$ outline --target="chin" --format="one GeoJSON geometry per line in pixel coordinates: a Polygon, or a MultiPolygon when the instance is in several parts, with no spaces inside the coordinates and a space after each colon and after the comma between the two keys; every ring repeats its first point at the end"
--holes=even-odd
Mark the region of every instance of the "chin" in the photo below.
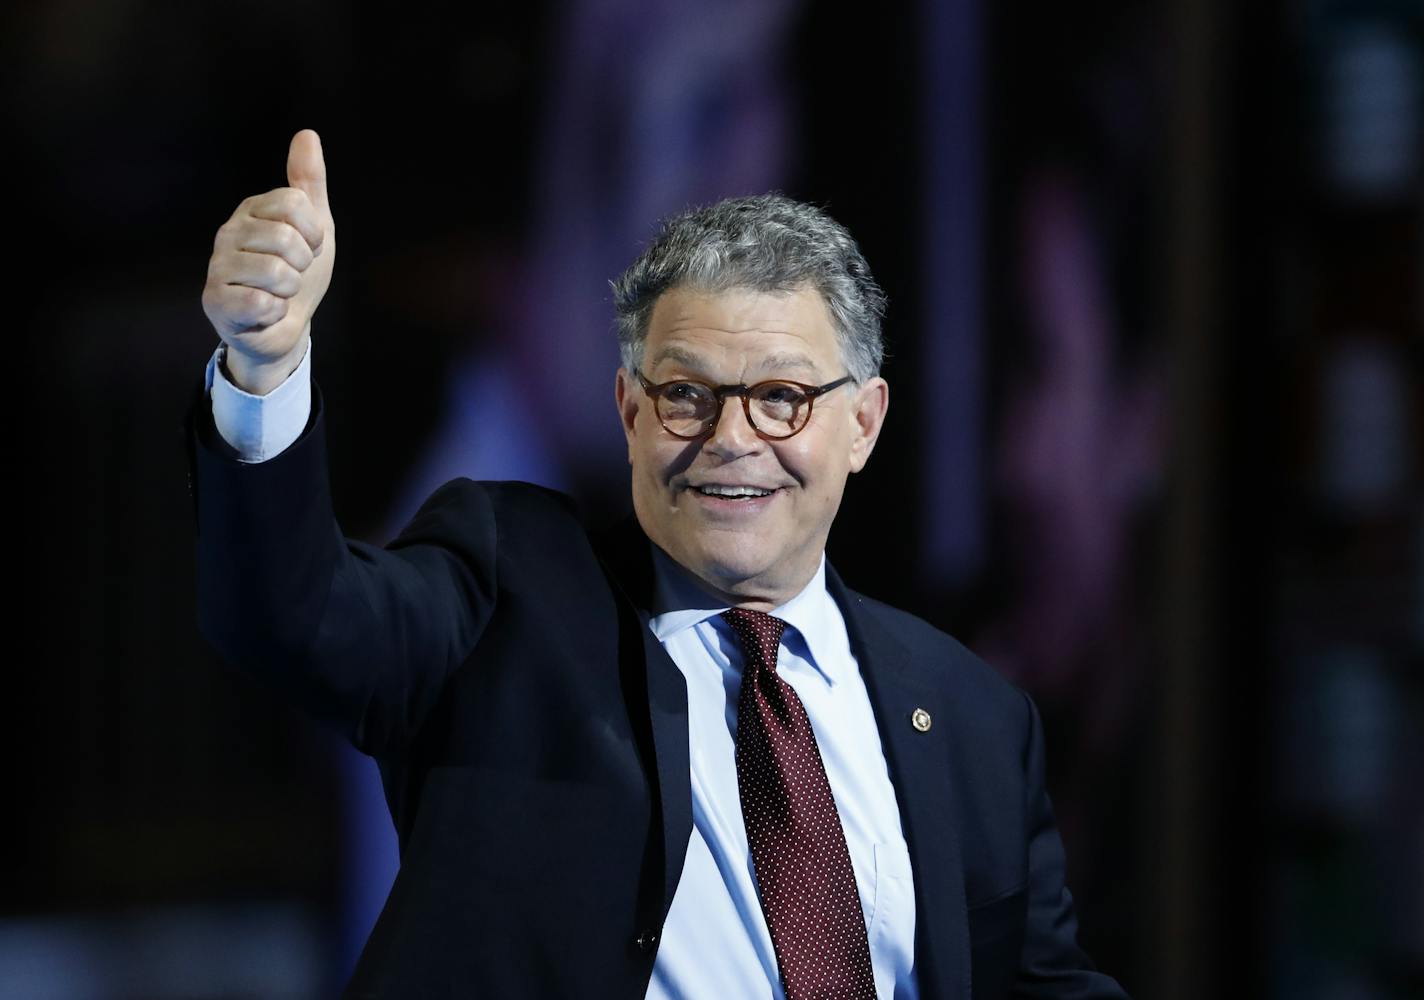
{"type": "Polygon", "coordinates": [[[694,546],[687,554],[691,557],[683,564],[687,569],[710,585],[728,594],[739,594],[755,581],[765,576],[771,567],[763,558],[755,558],[752,553],[721,550],[713,553],[694,546]]]}

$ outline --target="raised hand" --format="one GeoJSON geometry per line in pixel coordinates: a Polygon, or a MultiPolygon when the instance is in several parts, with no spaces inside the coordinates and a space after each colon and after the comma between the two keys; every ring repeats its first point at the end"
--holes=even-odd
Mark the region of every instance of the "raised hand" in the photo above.
{"type": "Polygon", "coordinates": [[[202,298],[205,313],[227,347],[227,373],[241,389],[261,395],[271,391],[297,367],[306,350],[311,320],[329,285],[335,258],[335,227],[328,200],[324,160],[318,133],[306,129],[293,136],[287,162],[288,186],[246,198],[217,233],[202,298]]]}

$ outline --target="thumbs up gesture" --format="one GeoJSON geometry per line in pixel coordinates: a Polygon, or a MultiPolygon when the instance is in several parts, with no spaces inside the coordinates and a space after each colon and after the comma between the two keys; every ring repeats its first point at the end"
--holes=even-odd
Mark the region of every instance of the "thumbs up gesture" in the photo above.
{"type": "Polygon", "coordinates": [[[260,395],[271,391],[296,368],[305,353],[312,318],[329,285],[335,257],[335,230],[327,195],[325,166],[320,141],[315,131],[303,130],[292,137],[287,164],[288,186],[245,199],[217,233],[202,298],[205,314],[228,347],[226,359],[228,374],[241,389],[260,395]]]}

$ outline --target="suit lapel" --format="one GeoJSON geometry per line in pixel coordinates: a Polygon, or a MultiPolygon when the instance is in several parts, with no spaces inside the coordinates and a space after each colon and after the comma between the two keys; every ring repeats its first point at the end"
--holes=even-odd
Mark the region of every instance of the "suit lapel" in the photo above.
{"type": "Polygon", "coordinates": [[[688,709],[685,679],[649,628],[653,586],[651,545],[633,517],[629,517],[596,546],[614,584],[636,615],[640,658],[645,670],[662,827],[664,868],[662,914],[665,918],[683,870],[692,827],[688,709]]]}
{"type": "Polygon", "coordinates": [[[859,595],[847,589],[833,569],[827,565],[827,586],[843,613],[854,652],[867,687],[890,772],[911,857],[916,901],[916,977],[925,1000],[957,1000],[970,997],[970,963],[964,879],[949,761],[954,749],[949,723],[952,716],[946,692],[927,683],[932,674],[929,665],[916,663],[915,653],[884,625],[872,607],[859,595]],[[920,731],[911,722],[917,708],[930,713],[929,731],[920,731]]]}
{"type": "Polygon", "coordinates": [[[641,622],[648,674],[649,704],[662,808],[665,872],[663,915],[667,913],[683,869],[692,827],[688,711],[685,679],[649,628],[649,614],[644,606],[637,611],[641,622]]]}

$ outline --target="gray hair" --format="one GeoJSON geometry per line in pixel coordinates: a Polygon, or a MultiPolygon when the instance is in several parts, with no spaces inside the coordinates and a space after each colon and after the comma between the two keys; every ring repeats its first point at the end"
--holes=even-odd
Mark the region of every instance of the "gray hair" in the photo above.
{"type": "Polygon", "coordinates": [[[881,323],[886,299],[850,232],[819,208],[774,194],[728,199],[664,219],[657,237],[612,285],[622,365],[630,372],[638,371],[654,305],[662,293],[681,286],[713,293],[743,288],[764,292],[790,292],[809,286],[821,295],[831,317],[847,369],[857,383],[878,375],[883,355],[881,323]]]}

